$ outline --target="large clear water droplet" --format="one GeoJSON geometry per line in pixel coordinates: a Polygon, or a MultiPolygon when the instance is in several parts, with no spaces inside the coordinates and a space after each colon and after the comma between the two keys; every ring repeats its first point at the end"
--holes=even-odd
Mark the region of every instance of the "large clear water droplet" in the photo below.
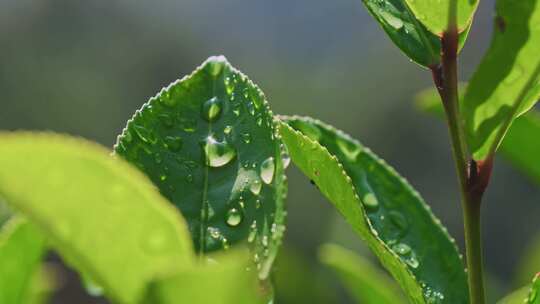
{"type": "Polygon", "coordinates": [[[260,168],[260,176],[264,183],[269,184],[271,183],[274,177],[275,169],[275,164],[274,159],[273,157],[269,157],[269,158],[262,162],[260,168]]]}
{"type": "Polygon", "coordinates": [[[211,122],[215,121],[220,115],[222,111],[222,101],[216,97],[212,97],[212,98],[203,103],[201,113],[203,118],[208,121],[211,122]]]}
{"type": "Polygon", "coordinates": [[[243,220],[243,216],[241,211],[235,208],[231,208],[227,213],[226,218],[226,222],[228,226],[234,227],[238,226],[242,221],[243,220]]]}
{"type": "Polygon", "coordinates": [[[208,136],[203,143],[203,148],[205,155],[206,160],[206,164],[211,167],[220,167],[225,165],[235,158],[236,154],[236,150],[225,140],[221,142],[216,140],[213,136],[208,136]]]}

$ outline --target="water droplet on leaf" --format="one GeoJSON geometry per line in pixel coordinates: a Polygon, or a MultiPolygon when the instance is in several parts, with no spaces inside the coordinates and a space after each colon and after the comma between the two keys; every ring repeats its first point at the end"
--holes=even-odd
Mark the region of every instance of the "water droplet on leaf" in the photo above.
{"type": "Polygon", "coordinates": [[[216,97],[213,97],[202,104],[202,117],[206,120],[210,122],[212,122],[216,120],[220,115],[222,110],[222,101],[216,97]]]}
{"type": "Polygon", "coordinates": [[[274,176],[275,170],[275,164],[274,159],[273,157],[269,157],[269,158],[262,162],[260,168],[260,176],[264,183],[269,184],[272,182],[274,176]]]}
{"type": "Polygon", "coordinates": [[[220,167],[225,165],[235,158],[236,154],[236,150],[225,140],[221,142],[216,140],[213,136],[208,136],[203,143],[203,148],[205,155],[206,160],[206,164],[211,167],[220,167]]]}
{"type": "Polygon", "coordinates": [[[243,217],[242,212],[235,208],[231,208],[227,213],[226,218],[226,222],[228,226],[234,227],[238,226],[242,221],[243,217]]]}

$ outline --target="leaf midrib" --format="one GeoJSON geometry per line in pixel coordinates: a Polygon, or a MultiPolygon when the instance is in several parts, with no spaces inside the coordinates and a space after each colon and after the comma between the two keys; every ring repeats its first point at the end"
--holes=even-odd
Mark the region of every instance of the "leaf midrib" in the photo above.
{"type": "MultiPolygon", "coordinates": [[[[205,250],[205,242],[208,223],[209,204],[207,194],[208,196],[208,184],[209,174],[208,155],[205,155],[204,168],[203,188],[201,210],[201,217],[200,230],[199,251],[198,253],[201,258],[203,257],[205,250]]],[[[215,96],[216,92],[216,76],[212,76],[212,96],[215,96]]],[[[208,131],[207,136],[210,136],[212,133],[212,120],[208,120],[208,131]]]]}

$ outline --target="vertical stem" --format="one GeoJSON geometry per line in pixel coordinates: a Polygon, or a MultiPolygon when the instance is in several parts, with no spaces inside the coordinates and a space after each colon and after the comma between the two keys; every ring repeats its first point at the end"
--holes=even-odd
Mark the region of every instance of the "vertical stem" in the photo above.
{"type": "Polygon", "coordinates": [[[485,304],[483,272],[481,228],[480,217],[482,196],[489,182],[493,159],[480,163],[469,161],[467,147],[465,140],[463,124],[460,117],[458,88],[457,65],[458,33],[455,22],[450,21],[448,29],[442,36],[442,59],[441,65],[432,67],[434,82],[441,96],[447,119],[448,127],[451,139],[453,156],[460,186],[461,197],[464,220],[464,227],[469,287],[470,303],[475,304],[485,304]]]}

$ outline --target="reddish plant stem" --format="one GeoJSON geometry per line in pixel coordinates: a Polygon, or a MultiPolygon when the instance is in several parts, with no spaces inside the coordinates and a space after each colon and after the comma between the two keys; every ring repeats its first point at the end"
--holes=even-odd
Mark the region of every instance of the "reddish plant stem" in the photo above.
{"type": "Polygon", "coordinates": [[[452,146],[452,150],[459,182],[464,220],[464,227],[470,299],[471,304],[485,304],[483,273],[483,264],[480,214],[482,197],[489,183],[494,158],[490,157],[483,162],[477,162],[469,158],[465,138],[464,129],[459,110],[457,66],[458,36],[457,27],[451,23],[441,39],[442,49],[441,65],[431,66],[434,83],[438,90],[442,100],[446,115],[452,146]]]}

